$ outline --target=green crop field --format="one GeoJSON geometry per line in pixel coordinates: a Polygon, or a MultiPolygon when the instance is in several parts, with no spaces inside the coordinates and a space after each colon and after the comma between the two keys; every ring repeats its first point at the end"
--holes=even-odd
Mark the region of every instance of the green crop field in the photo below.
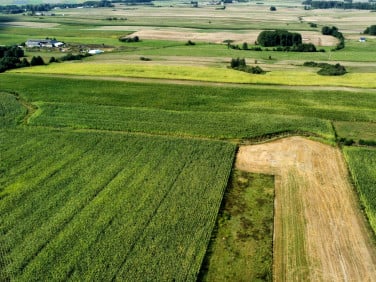
{"type": "Polygon", "coordinates": [[[11,94],[5,93],[0,92],[0,128],[2,128],[10,126],[14,126],[22,119],[25,114],[26,110],[22,107],[15,96],[11,94]]]}
{"type": "Polygon", "coordinates": [[[104,133],[78,133],[31,129],[9,129],[1,132],[1,183],[0,202],[1,220],[0,238],[2,269],[2,278],[20,281],[44,281],[73,279],[116,280],[130,279],[137,280],[148,278],[162,280],[193,280],[198,273],[215,220],[231,168],[235,147],[228,143],[104,133]]]}
{"type": "Polygon", "coordinates": [[[376,234],[376,196],[375,192],[376,182],[376,149],[372,148],[360,148],[344,147],[344,153],[350,169],[350,171],[359,193],[361,202],[365,209],[366,214],[373,229],[376,234]]]}

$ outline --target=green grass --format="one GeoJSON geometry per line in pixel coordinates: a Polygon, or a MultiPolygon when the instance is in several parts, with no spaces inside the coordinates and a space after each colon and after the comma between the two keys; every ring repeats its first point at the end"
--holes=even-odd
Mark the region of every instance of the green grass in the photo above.
{"type": "Polygon", "coordinates": [[[368,218],[371,226],[376,235],[376,195],[375,191],[376,183],[376,150],[370,148],[344,147],[343,149],[349,168],[360,198],[362,205],[364,208],[368,218]]]}
{"type": "Polygon", "coordinates": [[[339,122],[334,122],[334,126],[336,131],[339,138],[353,139],[355,141],[359,141],[360,139],[367,140],[376,141],[376,123],[355,122],[351,122],[337,121],[339,122]]]}
{"type": "Polygon", "coordinates": [[[33,281],[80,280],[84,277],[88,280],[138,280],[142,279],[194,281],[201,265],[231,168],[235,147],[227,143],[156,137],[146,137],[118,134],[78,133],[31,129],[9,129],[0,132],[1,165],[0,218],[0,250],[2,266],[2,280],[33,281]]]}
{"type": "Polygon", "coordinates": [[[217,221],[215,237],[212,241],[206,260],[206,267],[208,267],[203,276],[203,281],[272,281],[273,223],[274,189],[274,180],[272,176],[248,173],[241,171],[234,171],[230,185],[225,195],[222,209],[217,221]]]}

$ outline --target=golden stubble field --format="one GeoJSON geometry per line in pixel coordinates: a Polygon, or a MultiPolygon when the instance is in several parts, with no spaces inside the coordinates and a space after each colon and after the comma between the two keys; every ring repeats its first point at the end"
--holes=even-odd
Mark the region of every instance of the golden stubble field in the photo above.
{"type": "Polygon", "coordinates": [[[355,192],[348,181],[349,177],[340,149],[300,137],[291,137],[263,144],[242,146],[239,151],[236,163],[238,169],[254,172],[274,174],[276,176],[275,191],[274,254],[273,262],[274,266],[274,281],[376,281],[376,253],[367,228],[364,217],[359,210],[355,192]]]}

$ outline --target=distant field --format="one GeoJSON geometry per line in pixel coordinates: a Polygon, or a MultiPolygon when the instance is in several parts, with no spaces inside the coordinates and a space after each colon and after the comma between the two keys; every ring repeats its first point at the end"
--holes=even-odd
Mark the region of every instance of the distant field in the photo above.
{"type": "Polygon", "coordinates": [[[231,169],[235,146],[228,143],[156,137],[143,137],[130,135],[62,132],[46,130],[9,130],[1,130],[0,137],[1,161],[0,200],[0,244],[1,280],[64,280],[68,279],[120,280],[128,279],[137,280],[148,278],[162,280],[194,280],[200,268],[231,169]]]}

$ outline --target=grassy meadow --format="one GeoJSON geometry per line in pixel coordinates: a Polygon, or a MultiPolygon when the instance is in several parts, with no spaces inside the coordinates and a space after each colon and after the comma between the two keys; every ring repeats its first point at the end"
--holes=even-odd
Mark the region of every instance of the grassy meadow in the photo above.
{"type": "Polygon", "coordinates": [[[274,177],[269,175],[253,174],[235,170],[232,175],[230,185],[224,197],[222,210],[217,220],[215,232],[216,236],[220,240],[214,240],[209,247],[210,254],[203,266],[208,270],[202,278],[203,281],[226,281],[230,280],[243,281],[272,281],[273,220],[274,186],[274,177]]]}
{"type": "MultiPolygon", "coordinates": [[[[153,6],[129,6],[117,4],[115,8],[97,9],[61,9],[54,11],[55,15],[35,16],[9,15],[0,17],[0,45],[20,44],[28,39],[52,37],[67,43],[65,51],[47,49],[25,50],[25,56],[30,61],[33,56],[42,56],[46,63],[53,56],[58,58],[81,49],[105,49],[104,53],[81,60],[13,70],[0,74],[0,268],[0,280],[9,281],[114,280],[196,281],[199,275],[209,281],[220,281],[226,276],[249,280],[270,281],[272,273],[272,232],[270,225],[273,215],[273,177],[236,171],[230,176],[238,144],[282,134],[304,134],[332,144],[340,138],[375,141],[376,103],[376,37],[367,36],[367,43],[358,43],[359,33],[371,24],[372,16],[368,11],[304,10],[299,1],[227,4],[225,11],[211,5],[194,8],[180,1],[161,2],[153,6]],[[323,25],[337,25],[346,37],[346,48],[339,51],[330,51],[335,46],[320,46],[325,52],[308,53],[238,50],[230,49],[221,41],[232,38],[217,36],[220,31],[237,36],[266,29],[284,28],[293,31],[309,32],[318,37],[323,25]],[[349,71],[343,76],[319,76],[316,69],[302,66],[305,61],[340,63],[349,71]],[[228,69],[230,59],[245,57],[249,65],[257,65],[266,70],[266,74],[258,75],[228,69]],[[206,40],[193,40],[196,45],[186,46],[189,37],[153,38],[153,30],[182,34],[192,32],[205,34],[206,40]],[[117,38],[147,29],[151,35],[137,43],[122,43],[117,38]],[[268,11],[271,4],[277,5],[277,13],[268,11]],[[244,262],[248,271],[242,271],[244,262]]],[[[362,202],[372,226],[376,231],[374,185],[374,148],[351,146],[343,149],[362,202]]],[[[254,42],[245,36],[234,44],[246,42],[254,48],[254,42]]],[[[305,243],[297,231],[295,240],[300,244],[305,243]]]]}

